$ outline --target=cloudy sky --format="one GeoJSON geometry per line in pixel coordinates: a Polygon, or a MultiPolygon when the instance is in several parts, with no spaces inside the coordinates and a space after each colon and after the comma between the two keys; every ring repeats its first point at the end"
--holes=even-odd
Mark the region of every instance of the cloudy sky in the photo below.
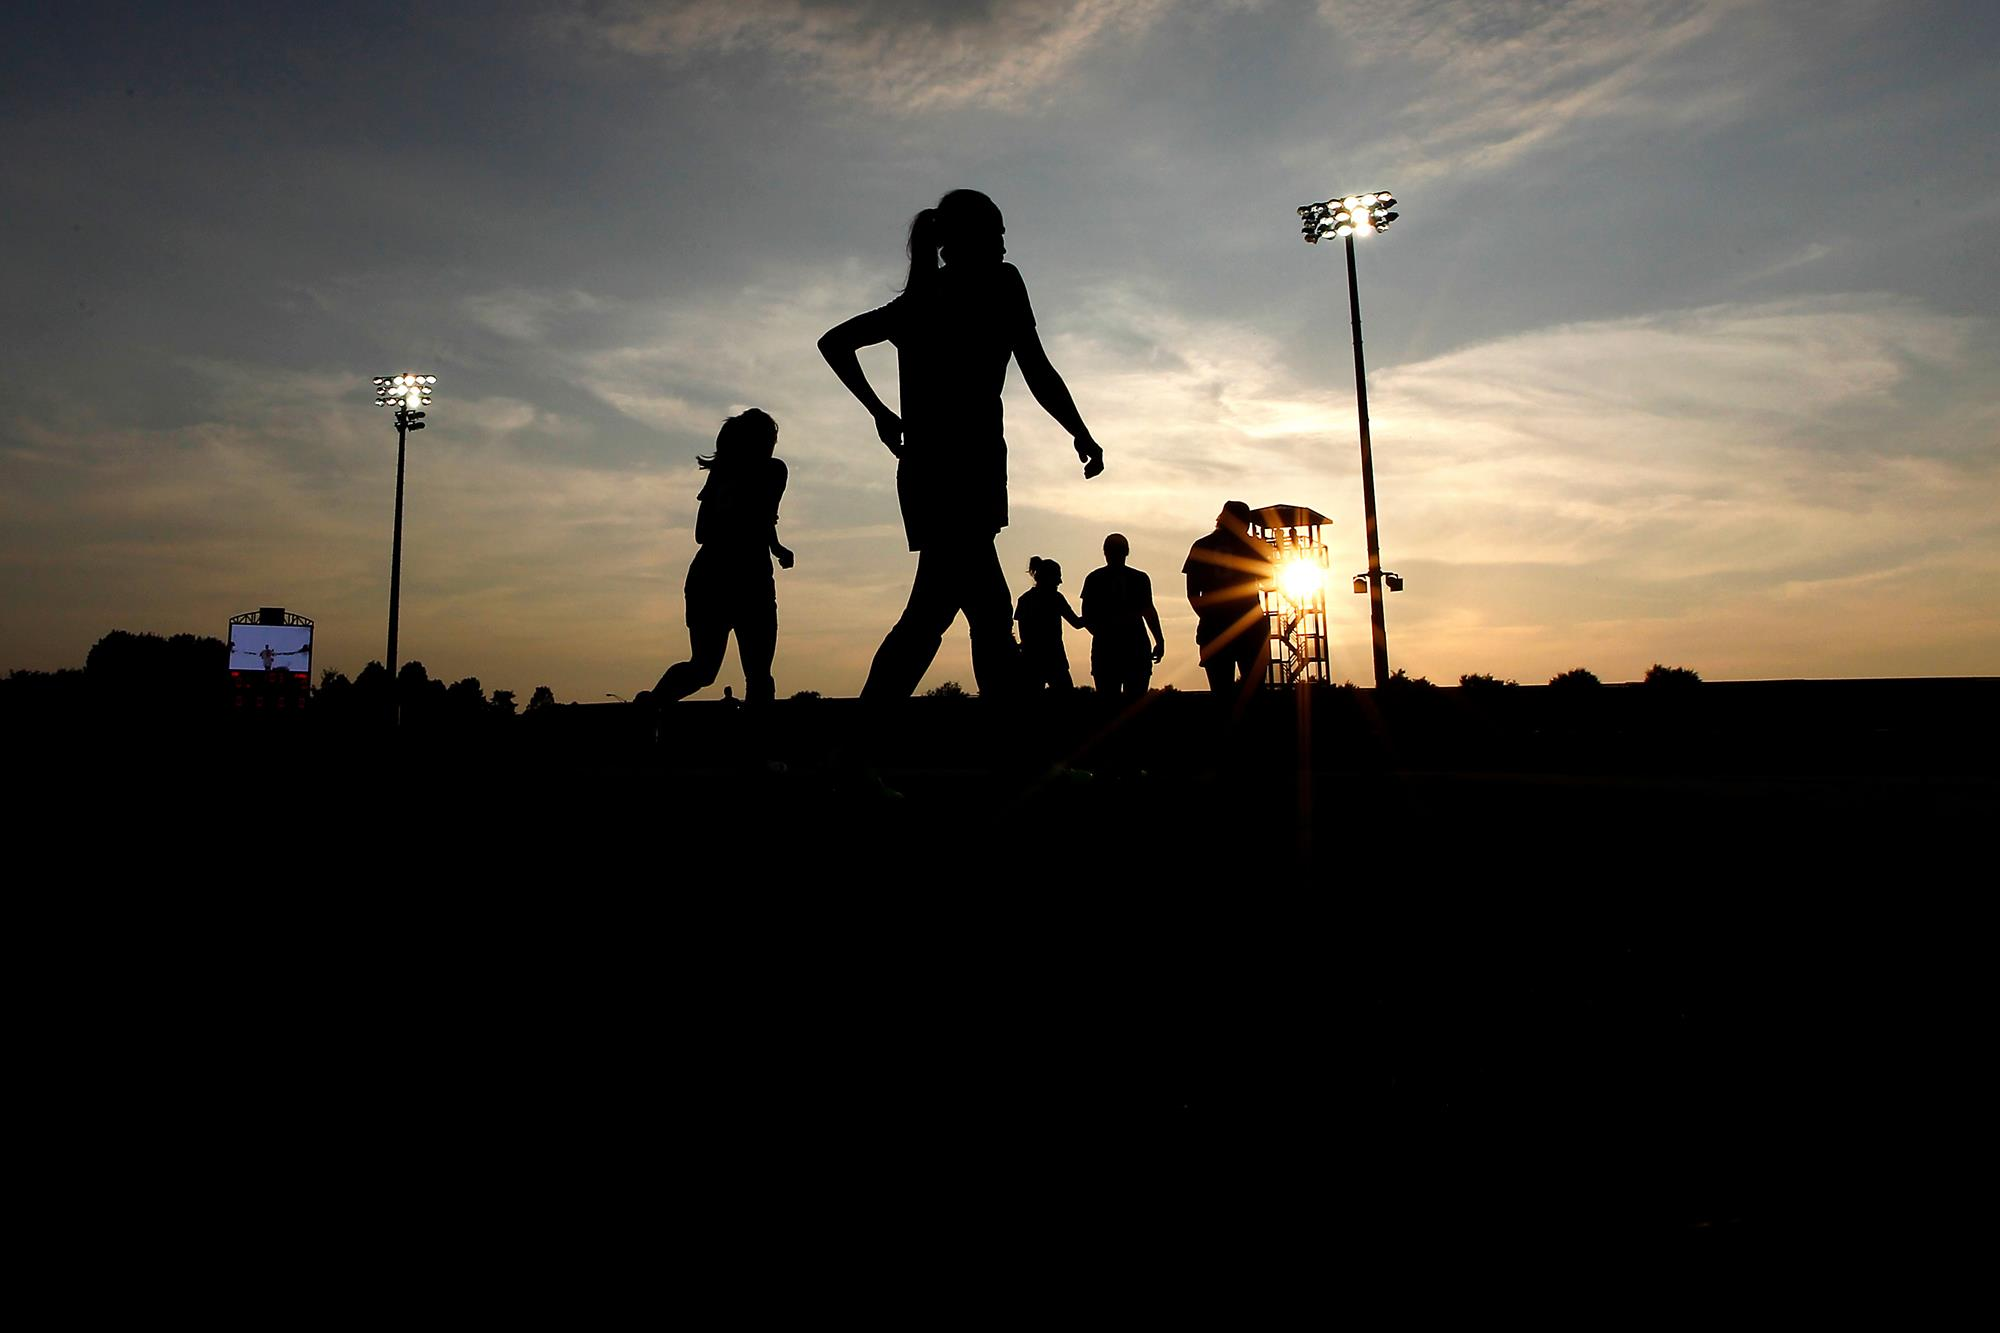
{"type": "MultiPolygon", "coordinates": [[[[681,598],[703,452],[724,414],[754,403],[777,417],[792,478],[780,531],[800,560],[780,581],[779,689],[853,694],[910,584],[887,453],[812,346],[824,328],[895,294],[909,215],[959,185],[999,202],[1050,353],[1107,453],[1107,474],[1084,483],[1063,435],[1010,376],[1013,523],[999,543],[1008,568],[1055,556],[1075,593],[1114,528],[1159,588],[1171,651],[1158,681],[1199,681],[1178,568],[1223,499],[1310,504],[1330,515],[1338,573],[1365,566],[1342,253],[1300,243],[1294,206],[1356,189],[1394,189],[1402,222],[1358,246],[1385,563],[1409,582],[1388,604],[1392,662],[1442,682],[1476,670],[1535,682],[1576,664],[1625,680],[1659,660],[1716,678],[2000,673],[2000,245],[2000,13],[1989,3],[1744,0],[1240,0],[694,0],[600,5],[31,6],[0,53],[5,378],[0,408],[0,669],[72,666],[109,629],[222,634],[230,614],[279,603],[318,622],[318,665],[352,672],[383,653],[396,438],[368,378],[406,368],[440,377],[429,430],[412,438],[404,560],[401,652],[443,676],[585,700],[634,692],[686,650],[681,598]]],[[[1368,677],[1366,599],[1332,601],[1336,679],[1368,677]]],[[[971,677],[961,625],[926,683],[971,677]]],[[[863,357],[893,403],[892,348],[863,357]]]]}

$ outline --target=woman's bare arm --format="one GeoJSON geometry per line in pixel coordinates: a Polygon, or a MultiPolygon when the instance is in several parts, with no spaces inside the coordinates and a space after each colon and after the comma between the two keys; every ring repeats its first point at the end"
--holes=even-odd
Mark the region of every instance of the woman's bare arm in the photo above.
{"type": "Polygon", "coordinates": [[[1082,420],[1065,382],[1050,362],[1035,331],[1030,327],[1015,344],[1014,355],[1024,380],[1039,404],[1070,434],[1079,457],[1085,464],[1084,474],[1087,479],[1103,472],[1103,452],[1082,420]]]}
{"type": "Polygon", "coordinates": [[[781,500],[788,481],[788,470],[782,460],[772,459],[771,463],[775,476],[775,485],[772,500],[773,512],[766,535],[766,545],[771,554],[777,558],[781,568],[788,570],[793,567],[795,559],[794,553],[780,542],[777,533],[778,516],[777,506],[781,500]]]}

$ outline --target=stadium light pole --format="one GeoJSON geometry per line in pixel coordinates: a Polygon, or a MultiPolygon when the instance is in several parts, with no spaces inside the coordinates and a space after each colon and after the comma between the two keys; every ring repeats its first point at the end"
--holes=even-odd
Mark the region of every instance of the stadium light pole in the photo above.
{"type": "Polygon", "coordinates": [[[387,662],[392,700],[396,687],[399,616],[400,566],[407,434],[425,428],[425,418],[436,376],[406,372],[391,376],[375,377],[373,381],[377,406],[395,406],[395,422],[398,432],[398,451],[387,646],[387,662]]]}
{"type": "MultiPolygon", "coordinates": [[[[1388,191],[1370,191],[1297,207],[1304,241],[1312,245],[1329,236],[1343,238],[1345,245],[1357,395],[1361,465],[1368,561],[1367,586],[1370,602],[1374,677],[1378,688],[1387,685],[1389,674],[1383,597],[1386,580],[1389,590],[1400,591],[1404,580],[1399,576],[1386,576],[1381,568],[1362,337],[1354,243],[1356,233],[1366,235],[1386,230],[1401,214],[1392,211],[1397,201],[1388,191]]],[[[1361,592],[1359,575],[1356,590],[1361,592]]]]}

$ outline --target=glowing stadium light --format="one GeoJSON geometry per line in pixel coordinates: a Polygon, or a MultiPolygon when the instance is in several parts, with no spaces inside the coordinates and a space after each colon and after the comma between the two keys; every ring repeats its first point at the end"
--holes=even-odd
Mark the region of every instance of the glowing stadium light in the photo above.
{"type": "Polygon", "coordinates": [[[426,412],[437,376],[406,371],[393,375],[373,377],[376,406],[395,406],[394,418],[398,432],[398,455],[392,553],[392,570],[387,645],[387,663],[390,680],[395,681],[397,669],[400,587],[400,566],[407,438],[409,432],[426,429],[426,412]]]}
{"type": "Polygon", "coordinates": [[[1381,232],[1399,218],[1401,214],[1391,211],[1397,200],[1389,191],[1370,191],[1299,206],[1295,210],[1301,221],[1301,236],[1311,245],[1329,237],[1344,238],[1381,232]]]}
{"type": "Polygon", "coordinates": [[[378,376],[373,379],[377,406],[396,406],[402,410],[414,410],[426,406],[429,402],[436,376],[406,372],[392,376],[378,376]]]}
{"type": "Polygon", "coordinates": [[[1312,245],[1329,236],[1345,240],[1355,367],[1364,506],[1369,570],[1354,578],[1354,592],[1370,594],[1370,605],[1374,671],[1378,688],[1389,680],[1383,592],[1402,590],[1402,576],[1381,570],[1361,325],[1353,243],[1355,235],[1370,235],[1387,230],[1401,215],[1393,209],[1398,200],[1390,191],[1376,190],[1333,198],[1297,207],[1303,239],[1312,245]]]}

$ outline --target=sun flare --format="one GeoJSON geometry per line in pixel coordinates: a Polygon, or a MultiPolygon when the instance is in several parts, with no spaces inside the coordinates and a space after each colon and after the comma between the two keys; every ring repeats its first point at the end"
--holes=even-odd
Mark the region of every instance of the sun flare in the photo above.
{"type": "Polygon", "coordinates": [[[1310,603],[1324,591],[1325,571],[1316,561],[1304,558],[1292,558],[1284,562],[1278,574],[1278,584],[1284,595],[1295,603],[1310,603]]]}

